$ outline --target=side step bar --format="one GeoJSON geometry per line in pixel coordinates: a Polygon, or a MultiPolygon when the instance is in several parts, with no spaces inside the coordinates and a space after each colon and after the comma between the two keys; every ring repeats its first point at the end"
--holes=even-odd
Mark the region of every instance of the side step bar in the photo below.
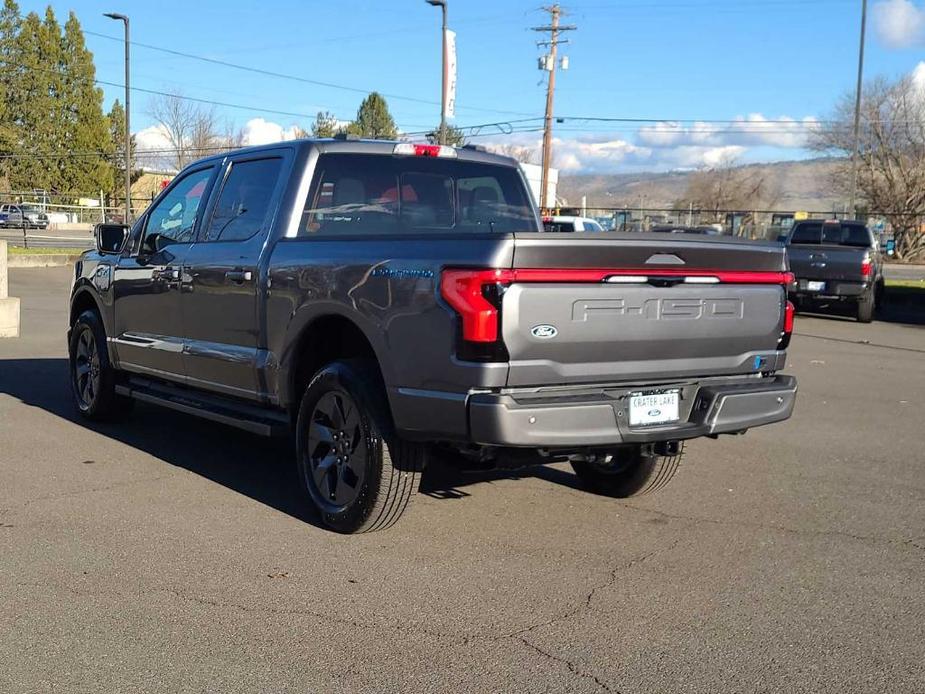
{"type": "Polygon", "coordinates": [[[278,412],[217,396],[195,392],[163,383],[133,378],[126,383],[115,385],[115,393],[143,402],[151,403],[205,419],[234,427],[263,436],[284,436],[289,430],[289,421],[285,412],[278,412]]]}

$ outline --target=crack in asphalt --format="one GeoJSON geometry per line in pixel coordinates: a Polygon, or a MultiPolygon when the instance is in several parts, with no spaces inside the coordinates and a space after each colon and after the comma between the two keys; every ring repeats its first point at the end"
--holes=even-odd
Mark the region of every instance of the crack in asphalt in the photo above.
{"type": "Polygon", "coordinates": [[[607,692],[611,692],[619,694],[619,690],[614,690],[596,675],[580,670],[572,661],[555,655],[544,650],[521,636],[517,640],[548,659],[565,665],[571,673],[581,677],[590,679],[600,688],[607,692]]]}
{"type": "MultiPolygon", "coordinates": [[[[160,593],[166,593],[180,600],[207,607],[259,614],[301,616],[359,629],[389,630],[426,636],[444,641],[454,645],[465,645],[473,641],[497,642],[511,640],[521,643],[547,659],[565,665],[570,672],[577,676],[591,680],[602,690],[619,694],[619,690],[615,690],[594,673],[582,671],[573,661],[545,650],[527,639],[525,635],[563,622],[583,613],[592,611],[595,597],[616,583],[620,574],[641,564],[656,556],[672,550],[680,543],[679,539],[660,549],[654,550],[624,562],[609,571],[605,580],[592,586],[585,596],[573,607],[550,619],[523,627],[514,631],[498,635],[479,633],[447,633],[416,625],[409,626],[404,624],[367,622],[334,616],[310,610],[292,609],[283,609],[261,606],[250,606],[235,602],[216,600],[191,594],[173,587],[157,587],[130,593],[114,592],[123,597],[130,595],[143,596],[160,593]]],[[[72,586],[59,586],[79,598],[99,596],[102,592],[82,591],[72,586]]],[[[47,588],[49,584],[36,582],[16,582],[17,587],[36,587],[47,588]]]]}

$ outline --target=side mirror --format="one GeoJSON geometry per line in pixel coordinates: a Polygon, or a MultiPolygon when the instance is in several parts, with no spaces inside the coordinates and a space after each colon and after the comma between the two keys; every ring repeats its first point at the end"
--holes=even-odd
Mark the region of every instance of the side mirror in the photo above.
{"type": "Polygon", "coordinates": [[[781,244],[785,244],[787,239],[787,234],[781,234],[777,236],[777,242],[781,244]]]}
{"type": "Polygon", "coordinates": [[[97,249],[100,254],[118,254],[122,252],[129,234],[129,229],[127,225],[102,223],[96,225],[94,231],[97,249]]]}

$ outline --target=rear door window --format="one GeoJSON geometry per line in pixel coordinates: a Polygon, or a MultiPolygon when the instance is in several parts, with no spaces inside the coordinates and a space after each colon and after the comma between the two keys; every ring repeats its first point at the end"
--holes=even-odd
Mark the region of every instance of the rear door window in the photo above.
{"type": "Polygon", "coordinates": [[[248,239],[265,229],[270,220],[271,205],[282,167],[282,159],[278,157],[232,162],[230,171],[226,177],[209,223],[201,238],[206,241],[239,241],[248,239]]]}
{"type": "Polygon", "coordinates": [[[821,240],[822,228],[822,223],[804,223],[796,226],[793,231],[790,241],[791,244],[819,244],[821,240]]]}

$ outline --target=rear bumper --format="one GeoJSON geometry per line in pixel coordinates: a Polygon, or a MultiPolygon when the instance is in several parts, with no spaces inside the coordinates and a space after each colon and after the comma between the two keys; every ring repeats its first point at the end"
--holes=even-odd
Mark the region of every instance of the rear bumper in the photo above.
{"type": "Polygon", "coordinates": [[[803,301],[824,300],[854,300],[859,298],[870,286],[868,282],[829,280],[825,281],[825,287],[823,291],[809,291],[804,288],[806,280],[798,280],[796,287],[789,292],[791,296],[803,301]]]}
{"type": "Polygon", "coordinates": [[[680,385],[681,395],[680,421],[666,425],[630,427],[626,413],[629,395],[641,388],[602,388],[594,390],[553,392],[542,391],[472,394],[469,399],[469,438],[476,443],[489,445],[552,448],[603,446],[624,443],[642,443],[686,439],[726,433],[736,433],[751,428],[785,420],[791,416],[797,389],[796,379],[790,376],[779,375],[767,378],[725,379],[680,385]]]}

